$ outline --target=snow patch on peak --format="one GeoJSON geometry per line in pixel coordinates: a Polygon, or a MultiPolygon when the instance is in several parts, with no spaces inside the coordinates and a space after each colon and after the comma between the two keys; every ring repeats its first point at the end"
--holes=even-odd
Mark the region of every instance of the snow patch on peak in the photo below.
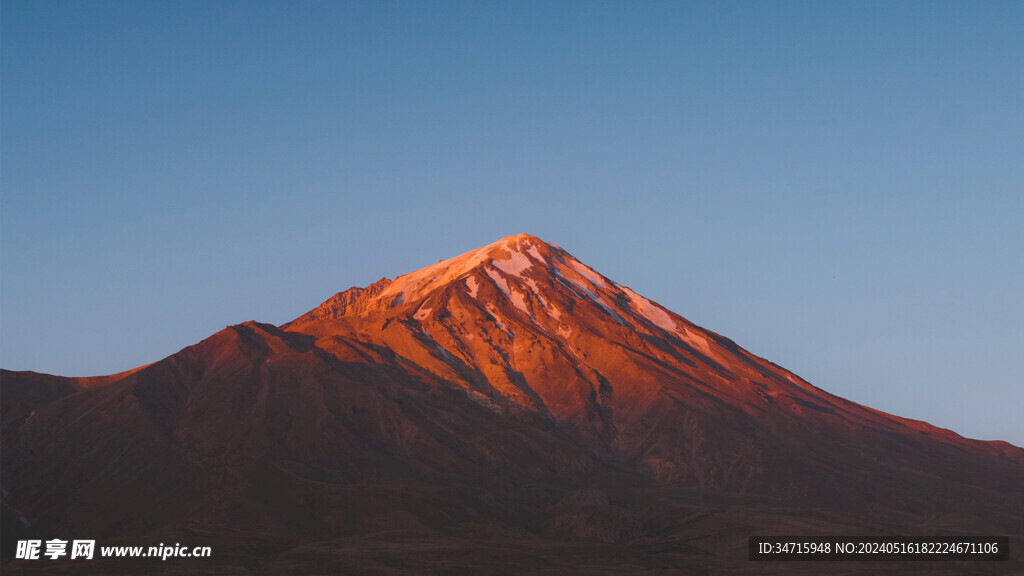
{"type": "Polygon", "coordinates": [[[547,261],[534,245],[527,246],[527,253],[531,256],[537,261],[543,263],[547,261]]]}
{"type": "Polygon", "coordinates": [[[469,291],[469,296],[476,299],[479,287],[475,276],[467,276],[464,281],[469,291]]]}
{"type": "Polygon", "coordinates": [[[657,326],[671,333],[681,333],[678,325],[665,310],[627,287],[622,290],[628,295],[631,306],[637,314],[645,318],[657,326]]]}
{"type": "Polygon", "coordinates": [[[392,281],[378,293],[373,295],[372,300],[379,305],[368,309],[390,308],[415,301],[432,291],[464,278],[471,295],[476,298],[474,287],[476,280],[470,282],[468,275],[482,267],[490,265],[511,276],[521,277],[524,272],[538,262],[545,263],[543,255],[544,249],[548,244],[538,238],[525,234],[521,234],[504,238],[491,244],[449,259],[439,261],[435,264],[399,277],[392,281]]]}
{"type": "Polygon", "coordinates": [[[507,259],[497,260],[493,260],[491,264],[506,273],[511,275],[520,276],[522,272],[532,267],[533,263],[523,252],[513,251],[507,259]]]}
{"type": "Polygon", "coordinates": [[[524,293],[512,288],[510,295],[510,298],[513,304],[520,310],[528,315],[533,320],[535,320],[532,314],[527,306],[524,293]]]}
{"type": "Polygon", "coordinates": [[[547,308],[548,304],[541,294],[536,282],[533,278],[524,278],[525,282],[530,288],[533,294],[537,299],[540,302],[541,306],[547,308]]]}
{"type": "Polygon", "coordinates": [[[570,279],[562,275],[560,271],[556,269],[556,280],[568,288],[581,298],[586,297],[603,310],[619,324],[623,326],[628,325],[621,316],[606,303],[604,299],[593,291],[570,279]]]}
{"type": "Polygon", "coordinates": [[[427,318],[432,310],[432,308],[422,305],[418,311],[414,314],[413,318],[419,321],[421,321],[427,318]]]}
{"type": "Polygon", "coordinates": [[[578,261],[571,258],[567,258],[566,261],[573,270],[581,276],[585,278],[593,285],[597,287],[609,288],[609,286],[605,279],[598,273],[592,269],[578,261]]]}
{"type": "Polygon", "coordinates": [[[700,334],[693,334],[688,336],[687,341],[698,349],[701,353],[710,358],[717,358],[720,356],[713,353],[709,342],[707,336],[700,334]]]}
{"type": "Polygon", "coordinates": [[[377,298],[382,299],[397,294],[396,304],[413,301],[427,292],[456,280],[478,266],[489,260],[488,247],[484,247],[447,260],[442,261],[422,269],[396,278],[377,298]]]}
{"type": "Polygon", "coordinates": [[[532,319],[534,319],[533,315],[527,305],[525,298],[525,293],[510,286],[505,277],[497,270],[493,268],[487,267],[485,271],[498,287],[513,304],[517,308],[526,314],[532,319]]]}
{"type": "Polygon", "coordinates": [[[485,270],[487,274],[504,294],[506,297],[510,297],[510,290],[506,279],[495,269],[488,267],[485,270]]]}
{"type": "Polygon", "coordinates": [[[514,334],[506,325],[502,320],[503,319],[496,307],[490,303],[486,303],[486,309],[490,315],[494,318],[495,325],[501,330],[506,333],[509,338],[513,338],[514,334]]]}

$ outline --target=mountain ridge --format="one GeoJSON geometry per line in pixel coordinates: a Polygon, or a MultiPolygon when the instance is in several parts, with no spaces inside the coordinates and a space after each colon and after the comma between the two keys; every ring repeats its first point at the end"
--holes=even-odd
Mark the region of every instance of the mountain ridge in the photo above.
{"type": "MultiPolygon", "coordinates": [[[[796,534],[814,516],[818,533],[944,532],[1005,533],[1024,544],[1024,450],[1008,443],[971,440],[923,422],[893,416],[835,396],[600,274],[561,248],[533,236],[516,235],[396,278],[342,291],[281,327],[253,321],[231,326],[158,362],[108,377],[72,378],[0,371],[3,415],[4,550],[14,538],[87,533],[124,541],[145,537],[203,539],[244,556],[256,572],[298,566],[326,570],[301,552],[312,546],[332,570],[415,574],[423,569],[379,566],[340,551],[370,545],[405,558],[405,548],[382,540],[381,525],[416,534],[422,542],[461,542],[472,561],[447,558],[437,566],[495,567],[487,547],[517,541],[524,557],[574,573],[563,557],[567,546],[579,546],[620,572],[688,569],[695,573],[744,572],[746,536],[787,526],[796,534]],[[722,546],[701,539],[708,531],[726,530],[722,546]],[[492,542],[479,539],[481,526],[496,537],[492,542]]],[[[971,568],[943,567],[946,573],[978,573],[971,568]]],[[[1024,567],[1016,546],[1012,566],[1024,567]]]]}
{"type": "MultiPolygon", "coordinates": [[[[397,317],[403,313],[396,309],[418,304],[412,319],[423,320],[437,308],[419,302],[431,299],[431,292],[465,280],[468,294],[473,297],[481,284],[490,284],[494,297],[502,296],[514,302],[516,308],[536,322],[537,305],[547,308],[534,282],[529,282],[529,291],[509,287],[510,276],[517,276],[538,263],[556,274],[557,280],[577,296],[591,300],[604,312],[631,330],[640,324],[649,329],[659,329],[683,340],[698,351],[710,351],[709,340],[727,349],[742,351],[742,355],[780,370],[796,386],[823,392],[798,376],[737,346],[732,340],[697,326],[670,310],[605,277],[577,260],[559,246],[528,234],[518,234],[391,280],[384,278],[365,288],[354,287],[337,294],[309,312],[281,327],[287,329],[315,321],[341,318],[352,315],[360,317],[378,316],[397,317]],[[628,312],[613,309],[625,302],[628,312]],[[608,299],[606,291],[618,292],[608,299]],[[591,292],[598,284],[597,293],[591,292]]],[[[898,417],[857,404],[857,406],[910,427],[930,430],[937,433],[955,433],[920,421],[898,417]]],[[[711,364],[717,364],[714,358],[705,354],[711,364]]]]}

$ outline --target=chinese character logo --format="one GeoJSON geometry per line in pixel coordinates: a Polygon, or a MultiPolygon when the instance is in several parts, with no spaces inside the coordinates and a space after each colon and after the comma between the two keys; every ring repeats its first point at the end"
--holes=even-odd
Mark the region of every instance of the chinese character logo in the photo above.
{"type": "Polygon", "coordinates": [[[67,555],[67,548],[68,540],[53,539],[46,541],[46,550],[45,555],[49,557],[52,561],[59,557],[67,555]]]}
{"type": "Polygon", "coordinates": [[[80,558],[92,559],[94,554],[95,546],[95,540],[74,540],[73,542],[70,559],[80,558]]]}
{"type": "Polygon", "coordinates": [[[16,558],[21,559],[38,559],[40,554],[41,540],[19,540],[17,544],[16,553],[16,558]]]}

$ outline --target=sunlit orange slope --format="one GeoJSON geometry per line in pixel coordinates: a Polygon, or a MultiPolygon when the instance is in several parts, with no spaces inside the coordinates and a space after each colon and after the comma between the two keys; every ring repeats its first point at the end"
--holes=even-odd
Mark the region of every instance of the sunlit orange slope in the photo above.
{"type": "Polygon", "coordinates": [[[764,472],[774,459],[833,458],[846,452],[852,458],[894,443],[925,443],[953,451],[982,452],[1024,463],[1024,451],[1005,443],[972,441],[922,422],[895,417],[831,395],[784,369],[746,351],[728,339],[700,327],[593,270],[556,245],[526,234],[510,237],[390,281],[385,278],[365,289],[353,288],[339,294],[282,328],[317,337],[317,346],[346,361],[381,362],[375,349],[386,348],[433,385],[456,388],[498,413],[513,405],[527,408],[552,419],[593,446],[635,464],[659,480],[736,490],[810,490],[811,486],[784,486],[798,480],[764,472]]]}

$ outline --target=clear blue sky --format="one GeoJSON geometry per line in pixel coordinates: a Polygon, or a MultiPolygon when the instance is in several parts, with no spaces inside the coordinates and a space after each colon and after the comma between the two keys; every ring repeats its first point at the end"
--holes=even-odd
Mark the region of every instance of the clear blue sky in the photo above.
{"type": "Polygon", "coordinates": [[[1,1],[0,367],[70,375],[108,374],[158,360],[231,324],[253,319],[282,324],[344,288],[393,277],[515,233],[528,232],[561,245],[606,275],[843,397],[975,437],[1024,443],[1024,30],[1023,2],[386,2],[1,1]]]}

